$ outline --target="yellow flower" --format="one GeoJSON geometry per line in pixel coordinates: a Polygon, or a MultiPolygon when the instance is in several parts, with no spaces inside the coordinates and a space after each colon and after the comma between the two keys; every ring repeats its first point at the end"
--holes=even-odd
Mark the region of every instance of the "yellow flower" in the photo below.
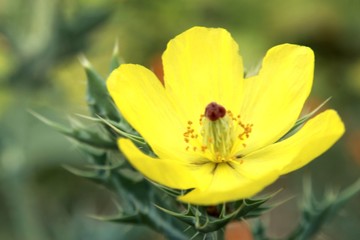
{"type": "Polygon", "coordinates": [[[145,156],[130,140],[122,138],[118,141],[119,147],[134,167],[151,180],[169,187],[179,189],[194,189],[178,199],[182,201],[202,205],[209,205],[251,197],[282,175],[300,168],[321,154],[334,144],[344,132],[344,125],[335,110],[326,110],[310,120],[295,134],[283,140],[279,141],[294,125],[311,90],[314,66],[314,56],[311,48],[288,44],[275,46],[267,52],[258,75],[244,79],[242,59],[238,54],[238,46],[226,29],[215,28],[194,27],[179,35],[169,42],[163,57],[165,87],[151,71],[139,65],[123,64],[111,74],[107,82],[108,90],[122,114],[135,129],[143,136],[158,157],[145,156]]]}

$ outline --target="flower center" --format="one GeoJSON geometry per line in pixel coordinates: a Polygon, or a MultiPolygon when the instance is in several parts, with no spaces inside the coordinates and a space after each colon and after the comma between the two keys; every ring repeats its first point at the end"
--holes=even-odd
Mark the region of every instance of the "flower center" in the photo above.
{"type": "Polygon", "coordinates": [[[252,124],[243,124],[240,120],[240,115],[235,117],[228,109],[228,111],[221,105],[212,101],[206,106],[204,114],[200,115],[199,127],[197,131],[194,129],[193,122],[188,121],[187,131],[184,134],[184,140],[188,145],[186,148],[187,151],[201,152],[208,160],[218,163],[232,161],[236,160],[239,149],[234,150],[234,146],[237,148],[244,148],[247,146],[244,142],[249,136],[252,129],[252,124]]]}
{"type": "Polygon", "coordinates": [[[226,111],[224,107],[214,102],[212,102],[206,106],[204,117],[202,119],[202,125],[201,134],[203,138],[202,145],[209,149],[210,151],[214,153],[216,162],[225,162],[229,158],[228,154],[229,155],[233,146],[234,138],[233,122],[231,120],[227,114],[226,116],[226,111]]]}

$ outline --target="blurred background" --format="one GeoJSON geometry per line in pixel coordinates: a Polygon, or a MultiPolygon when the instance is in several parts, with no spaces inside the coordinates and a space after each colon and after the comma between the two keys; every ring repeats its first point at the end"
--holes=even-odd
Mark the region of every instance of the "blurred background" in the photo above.
{"type": "MultiPolygon", "coordinates": [[[[69,116],[88,113],[85,101],[86,77],[77,57],[83,52],[103,76],[107,76],[113,47],[117,39],[120,54],[125,62],[142,64],[157,71],[161,68],[160,57],[169,39],[194,25],[227,28],[239,44],[247,70],[256,69],[267,49],[275,45],[286,42],[307,45],[315,51],[316,61],[314,88],[305,109],[310,110],[331,96],[331,101],[325,106],[337,109],[344,121],[347,128],[346,134],[331,150],[306,167],[279,180],[274,188],[283,187],[283,191],[277,196],[277,200],[293,198],[264,216],[264,221],[269,224],[269,234],[278,237],[284,236],[296,226],[299,214],[296,210],[302,195],[302,181],[305,176],[311,176],[317,194],[321,196],[326,186],[341,189],[353,183],[360,175],[360,14],[360,0],[278,0],[264,1],[242,0],[180,0],[176,1],[162,0],[51,0],[0,0],[0,240],[92,239],[96,240],[131,239],[162,239],[159,235],[146,228],[102,222],[91,219],[89,215],[114,213],[113,195],[101,187],[72,175],[62,168],[63,164],[83,164],[83,155],[75,148],[73,143],[29,114],[30,109],[59,122],[66,123],[69,116]]],[[[360,235],[360,195],[342,209],[339,214],[326,224],[317,239],[343,239],[358,240],[360,235]]]]}

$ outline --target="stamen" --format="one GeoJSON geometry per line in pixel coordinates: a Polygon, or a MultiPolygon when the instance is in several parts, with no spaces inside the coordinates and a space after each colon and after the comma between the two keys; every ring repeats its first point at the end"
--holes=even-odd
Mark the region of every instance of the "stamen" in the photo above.
{"type": "Polygon", "coordinates": [[[207,146],[201,146],[201,149],[204,154],[205,150],[206,152],[207,146]]]}
{"type": "Polygon", "coordinates": [[[190,151],[202,155],[205,160],[217,163],[239,164],[243,163],[242,155],[238,153],[242,151],[241,149],[246,148],[246,141],[252,131],[253,124],[246,124],[241,121],[241,115],[234,115],[230,110],[226,110],[223,106],[215,102],[211,102],[206,106],[204,114],[200,115],[199,123],[198,123],[188,120],[186,130],[183,134],[186,151],[190,151]],[[235,146],[238,149],[234,149],[235,146]],[[236,156],[234,153],[236,151],[236,156]]]}

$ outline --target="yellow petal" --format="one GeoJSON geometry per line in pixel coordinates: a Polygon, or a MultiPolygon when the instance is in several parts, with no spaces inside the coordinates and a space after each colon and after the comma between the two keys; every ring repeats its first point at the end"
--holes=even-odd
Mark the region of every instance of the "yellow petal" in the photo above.
{"type": "Polygon", "coordinates": [[[284,174],[297,169],[305,165],[331,147],[341,136],[344,132],[344,126],[336,112],[333,110],[328,110],[309,120],[297,133],[285,140],[268,146],[255,152],[249,154],[243,158],[242,170],[248,174],[247,176],[254,179],[267,174],[272,171],[279,171],[284,174]]]}
{"type": "Polygon", "coordinates": [[[200,114],[204,113],[205,108],[209,103],[214,101],[222,105],[227,109],[234,109],[238,110],[241,104],[242,95],[243,73],[242,59],[238,54],[238,46],[231,36],[226,30],[218,28],[214,28],[194,27],[179,35],[168,43],[167,48],[163,55],[165,86],[168,93],[176,106],[179,113],[187,118],[184,120],[198,121],[200,114]]]}
{"type": "Polygon", "coordinates": [[[145,176],[151,180],[158,183],[172,188],[181,189],[187,189],[196,187],[196,182],[192,177],[192,173],[188,165],[187,165],[182,161],[178,161],[170,159],[158,159],[150,157],[141,152],[131,141],[127,139],[121,138],[118,142],[119,147],[126,157],[131,164],[140,172],[145,176]]]}
{"type": "Polygon", "coordinates": [[[247,178],[240,173],[236,168],[232,167],[227,164],[219,164],[216,169],[213,173],[213,177],[211,182],[208,188],[204,190],[200,189],[195,189],[187,194],[178,198],[181,201],[199,205],[213,205],[222,203],[241,199],[250,197],[254,195],[259,192],[268,185],[275,181],[279,177],[279,172],[274,171],[257,179],[255,181],[247,178]]]}
{"type": "Polygon", "coordinates": [[[311,90],[314,66],[314,56],[313,52],[310,48],[306,47],[288,44],[284,44],[272,48],[268,51],[263,61],[261,69],[258,75],[244,80],[244,98],[241,111],[242,121],[254,125],[251,132],[250,137],[246,142],[247,146],[244,153],[248,153],[272,143],[276,141],[288,131],[295,123],[311,90]]]}
{"type": "Polygon", "coordinates": [[[185,159],[190,158],[185,150],[186,146],[183,138],[183,134],[187,127],[181,123],[169,101],[165,94],[165,91],[160,82],[151,71],[139,65],[128,64],[124,64],[112,72],[107,82],[108,89],[117,106],[125,118],[145,139],[160,158],[172,158],[185,159]]]}
{"type": "Polygon", "coordinates": [[[306,124],[300,131],[293,136],[283,142],[283,147],[288,146],[292,148],[298,147],[300,150],[294,160],[282,170],[282,175],[287,173],[298,169],[302,167],[326,151],[342,136],[345,131],[345,126],[335,110],[328,110],[315,117],[306,124]]]}

